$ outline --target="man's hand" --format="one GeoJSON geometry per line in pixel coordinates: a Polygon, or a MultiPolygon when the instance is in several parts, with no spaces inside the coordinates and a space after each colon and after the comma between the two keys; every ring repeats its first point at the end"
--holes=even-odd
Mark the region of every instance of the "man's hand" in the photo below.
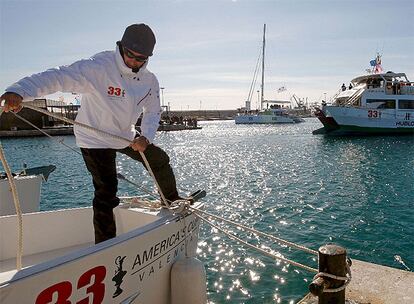
{"type": "Polygon", "coordinates": [[[5,92],[0,98],[0,102],[3,100],[5,100],[4,111],[7,112],[12,111],[16,113],[20,111],[22,108],[22,102],[23,98],[19,95],[15,93],[9,92],[5,92]]]}
{"type": "Polygon", "coordinates": [[[135,151],[144,152],[149,144],[149,142],[147,138],[143,136],[141,136],[139,137],[134,139],[130,145],[129,146],[135,151]]]}

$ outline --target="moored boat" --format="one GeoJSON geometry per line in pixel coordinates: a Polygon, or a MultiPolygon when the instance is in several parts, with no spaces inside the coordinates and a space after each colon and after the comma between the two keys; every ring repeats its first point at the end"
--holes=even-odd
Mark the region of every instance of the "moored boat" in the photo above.
{"type": "Polygon", "coordinates": [[[293,123],[297,123],[305,121],[301,118],[288,113],[287,109],[283,108],[279,105],[276,100],[274,105],[269,108],[261,110],[246,111],[239,113],[235,118],[235,124],[274,124],[293,123]]]}
{"type": "MultiPolygon", "coordinates": [[[[14,174],[15,183],[19,194],[19,197],[22,203],[21,207],[22,213],[27,213],[39,211],[41,190],[42,181],[47,181],[49,175],[57,168],[53,165],[38,167],[26,168],[19,172],[14,174]]],[[[13,201],[12,193],[5,173],[0,173],[0,216],[5,215],[11,215],[16,213],[13,201]]]]}
{"type": "MultiPolygon", "coordinates": [[[[118,233],[117,237],[96,245],[93,244],[92,208],[67,209],[48,212],[40,212],[23,215],[23,231],[24,239],[22,269],[16,270],[16,249],[18,241],[15,233],[2,233],[0,248],[0,303],[51,303],[52,299],[58,299],[58,303],[169,303],[171,294],[170,285],[170,272],[172,264],[179,258],[185,256],[195,256],[200,220],[191,212],[175,214],[166,209],[152,209],[137,207],[133,198],[121,198],[122,204],[114,209],[118,233]]],[[[18,220],[16,215],[0,217],[0,231],[15,231],[18,220]]],[[[202,203],[196,202],[192,207],[200,208],[202,203]]]]}
{"type": "Polygon", "coordinates": [[[350,89],[345,89],[339,92],[333,99],[332,105],[324,104],[321,108],[316,110],[315,115],[323,124],[323,128],[313,131],[313,134],[346,135],[394,134],[414,134],[414,83],[409,81],[405,73],[398,73],[388,72],[386,73],[370,74],[357,77],[351,81],[350,89]]]}

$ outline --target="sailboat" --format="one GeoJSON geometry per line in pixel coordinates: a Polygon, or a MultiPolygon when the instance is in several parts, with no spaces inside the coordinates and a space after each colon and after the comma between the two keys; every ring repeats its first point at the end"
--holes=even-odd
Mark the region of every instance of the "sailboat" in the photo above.
{"type": "Polygon", "coordinates": [[[290,104],[290,101],[279,100],[264,100],[264,82],[265,74],[264,76],[265,56],[265,42],[266,24],[264,24],[263,37],[261,71],[261,86],[260,109],[255,110],[251,110],[251,104],[252,88],[255,81],[256,74],[255,74],[245,108],[240,109],[239,113],[235,118],[235,124],[271,124],[294,123],[299,123],[304,121],[302,118],[289,114],[287,110],[290,104]],[[263,107],[266,103],[266,108],[263,107]]]}

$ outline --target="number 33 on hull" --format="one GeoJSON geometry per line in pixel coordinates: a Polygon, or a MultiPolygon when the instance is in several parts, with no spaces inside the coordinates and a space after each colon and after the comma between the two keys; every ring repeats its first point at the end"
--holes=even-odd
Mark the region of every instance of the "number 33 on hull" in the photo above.
{"type": "MultiPolygon", "coordinates": [[[[126,198],[120,198],[124,203],[114,209],[117,225],[117,237],[95,245],[91,220],[93,212],[91,208],[80,208],[23,214],[23,269],[16,270],[17,226],[17,215],[0,216],[0,230],[2,234],[0,241],[0,303],[5,304],[27,303],[40,304],[56,303],[61,304],[136,303],[170,303],[171,287],[170,275],[172,266],[176,260],[187,255],[194,256],[196,252],[200,219],[190,212],[185,215],[174,214],[165,209],[157,210],[138,208],[126,198]]],[[[193,208],[201,208],[202,204],[196,201],[193,208]]]]}

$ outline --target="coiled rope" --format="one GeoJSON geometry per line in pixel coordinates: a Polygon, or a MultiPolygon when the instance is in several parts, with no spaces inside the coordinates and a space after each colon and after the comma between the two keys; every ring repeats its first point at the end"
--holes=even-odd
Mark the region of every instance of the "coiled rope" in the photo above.
{"type": "Polygon", "coordinates": [[[347,260],[346,265],[346,275],[345,277],[341,276],[338,276],[324,272],[320,272],[316,274],[313,278],[313,280],[314,280],[320,277],[326,277],[337,280],[341,281],[345,281],[343,285],[337,288],[324,288],[323,291],[325,293],[333,293],[341,291],[345,289],[347,285],[351,282],[352,278],[352,274],[350,266],[350,264],[347,260]]]}

